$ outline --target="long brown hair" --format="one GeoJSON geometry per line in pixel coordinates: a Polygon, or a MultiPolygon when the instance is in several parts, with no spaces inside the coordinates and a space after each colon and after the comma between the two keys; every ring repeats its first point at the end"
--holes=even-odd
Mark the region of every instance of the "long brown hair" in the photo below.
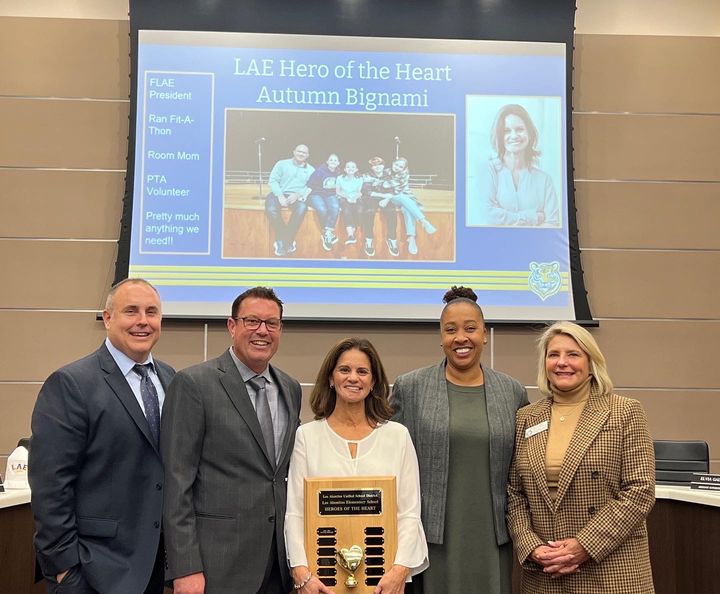
{"type": "Polygon", "coordinates": [[[511,115],[515,115],[521,119],[525,125],[528,135],[528,145],[524,152],[525,163],[529,167],[535,164],[541,153],[537,148],[538,138],[538,131],[526,109],[522,106],[517,104],[509,104],[502,107],[496,116],[491,133],[491,142],[497,154],[498,159],[503,160],[505,153],[504,134],[506,118],[511,115]]]}
{"type": "Polygon", "coordinates": [[[341,340],[333,346],[327,354],[318,372],[315,384],[310,399],[311,407],[316,419],[328,418],[335,409],[337,396],[334,388],[330,388],[330,381],[339,359],[344,352],[355,349],[366,354],[370,362],[373,383],[373,387],[364,402],[366,418],[371,425],[376,425],[392,418],[393,410],[389,402],[389,386],[386,374],[379,356],[375,348],[368,339],[356,337],[349,337],[341,340]]]}

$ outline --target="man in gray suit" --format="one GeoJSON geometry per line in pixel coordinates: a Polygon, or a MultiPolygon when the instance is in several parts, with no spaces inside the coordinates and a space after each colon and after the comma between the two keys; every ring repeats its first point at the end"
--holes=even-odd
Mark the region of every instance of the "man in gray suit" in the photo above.
{"type": "Polygon", "coordinates": [[[36,528],[35,543],[38,561],[51,593],[84,594],[125,594],[134,593],[161,594],[163,589],[163,552],[161,532],[164,474],[158,446],[158,434],[165,389],[170,383],[175,370],[151,356],[151,350],[160,336],[162,315],[159,295],[153,286],[141,279],[127,279],[117,284],[109,293],[103,315],[108,338],[97,351],[54,372],[45,382],[39,394],[32,417],[32,435],[29,459],[29,477],[36,528]]]}
{"type": "Polygon", "coordinates": [[[298,382],[269,363],[278,348],[282,331],[282,303],[271,288],[257,287],[246,291],[235,299],[227,323],[233,345],[217,358],[179,372],[170,386],[163,416],[161,450],[167,474],[165,498],[164,527],[168,566],[165,578],[172,580],[175,594],[285,594],[292,589],[287,565],[283,533],[286,502],[286,476],[299,418],[302,391],[298,382]]]}

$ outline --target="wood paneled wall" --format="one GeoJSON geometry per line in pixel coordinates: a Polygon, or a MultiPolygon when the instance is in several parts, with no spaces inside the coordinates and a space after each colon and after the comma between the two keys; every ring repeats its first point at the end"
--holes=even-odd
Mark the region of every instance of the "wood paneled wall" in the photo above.
{"type": "MultiPolygon", "coordinates": [[[[703,438],[710,443],[714,470],[720,473],[720,366],[717,361],[720,338],[720,166],[720,79],[713,75],[720,60],[720,38],[604,35],[577,35],[574,83],[574,134],[577,208],[584,269],[593,312],[602,325],[594,332],[605,352],[618,392],[640,399],[648,412],[654,438],[703,438]]],[[[0,144],[0,269],[3,275],[0,296],[0,411],[3,421],[0,436],[0,453],[9,451],[19,437],[28,434],[30,412],[42,381],[52,370],[97,348],[105,333],[96,316],[113,276],[127,151],[129,72],[128,21],[0,17],[0,128],[3,132],[0,144]]],[[[391,376],[438,360],[441,354],[436,327],[422,326],[288,323],[276,363],[302,382],[307,393],[324,352],[340,336],[363,333],[376,343],[391,376]]],[[[156,354],[180,368],[217,354],[229,344],[223,323],[166,322],[156,354]]],[[[493,330],[484,362],[521,379],[535,399],[535,330],[502,328],[493,330]]]]}

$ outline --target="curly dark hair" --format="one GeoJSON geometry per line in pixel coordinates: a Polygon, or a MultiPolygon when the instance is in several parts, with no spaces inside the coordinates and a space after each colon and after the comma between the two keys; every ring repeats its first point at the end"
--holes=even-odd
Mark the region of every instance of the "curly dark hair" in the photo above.
{"type": "Polygon", "coordinates": [[[330,380],[340,357],[344,352],[355,349],[366,354],[370,362],[372,376],[374,384],[372,389],[364,401],[367,420],[373,426],[391,419],[394,410],[389,403],[389,386],[386,374],[377,351],[369,340],[364,338],[350,337],[341,340],[332,347],[326,356],[318,372],[315,384],[310,397],[311,408],[316,419],[328,418],[336,406],[336,394],[335,389],[330,387],[330,380]]]}
{"type": "Polygon", "coordinates": [[[476,293],[471,288],[462,286],[452,286],[444,295],[442,301],[447,304],[456,299],[462,298],[470,300],[476,303],[478,298],[476,293]]]}
{"type": "Polygon", "coordinates": [[[461,286],[452,286],[444,295],[442,299],[445,305],[442,311],[444,313],[446,309],[452,305],[459,303],[468,303],[476,307],[480,314],[480,318],[484,321],[484,316],[481,308],[477,303],[478,296],[472,288],[461,286]]]}

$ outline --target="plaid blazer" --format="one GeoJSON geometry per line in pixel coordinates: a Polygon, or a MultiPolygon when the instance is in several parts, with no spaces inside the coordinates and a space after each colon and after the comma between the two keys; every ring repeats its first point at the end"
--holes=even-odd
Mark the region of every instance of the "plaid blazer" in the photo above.
{"type": "Polygon", "coordinates": [[[559,478],[557,496],[554,502],[549,497],[545,471],[545,455],[548,430],[526,437],[526,430],[551,419],[551,398],[544,399],[518,410],[516,423],[516,446],[508,490],[508,525],[522,569],[522,593],[527,594],[652,594],[654,590],[649,558],[646,518],[654,504],[655,470],[654,449],[644,412],[638,401],[616,395],[601,396],[593,392],[582,413],[565,455],[559,478]],[[528,557],[535,548],[550,541],[576,537],[591,557],[575,574],[553,579],[528,557]]]}

